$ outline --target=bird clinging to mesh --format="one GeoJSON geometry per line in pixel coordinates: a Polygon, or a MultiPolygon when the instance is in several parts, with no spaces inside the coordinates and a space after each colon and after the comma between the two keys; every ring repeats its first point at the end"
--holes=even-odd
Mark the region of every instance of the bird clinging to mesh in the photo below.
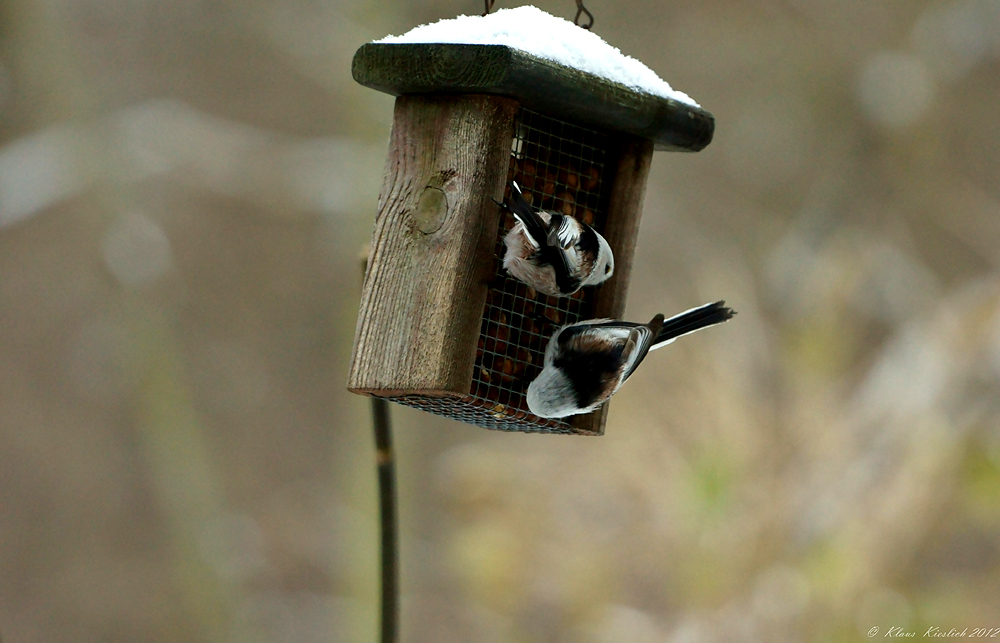
{"type": "Polygon", "coordinates": [[[516,182],[510,181],[510,204],[499,204],[508,209],[518,221],[504,239],[506,249],[503,264],[508,273],[541,293],[561,297],[572,295],[583,287],[598,285],[614,275],[614,259],[612,251],[606,239],[587,224],[572,216],[535,209],[525,198],[516,182]]]}

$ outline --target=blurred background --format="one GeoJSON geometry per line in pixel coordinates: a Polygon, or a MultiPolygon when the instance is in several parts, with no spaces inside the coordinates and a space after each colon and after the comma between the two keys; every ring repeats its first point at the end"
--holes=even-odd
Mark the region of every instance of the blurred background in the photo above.
{"type": "MultiPolygon", "coordinates": [[[[400,484],[403,642],[555,642],[860,641],[871,630],[1000,627],[1000,11],[997,0],[677,0],[588,0],[598,34],[698,101],[718,118],[715,142],[701,153],[654,155],[627,316],[641,320],[723,298],[740,312],[734,321],[656,353],[613,401],[604,438],[495,433],[393,405],[400,484]]],[[[4,641],[370,642],[377,637],[376,479],[368,401],[344,390],[360,291],[359,256],[370,239],[394,99],[353,83],[349,61],[361,43],[443,18],[483,11],[474,0],[6,0],[0,4],[0,626],[4,641]]],[[[571,0],[535,0],[539,8],[572,20],[571,0]]]]}

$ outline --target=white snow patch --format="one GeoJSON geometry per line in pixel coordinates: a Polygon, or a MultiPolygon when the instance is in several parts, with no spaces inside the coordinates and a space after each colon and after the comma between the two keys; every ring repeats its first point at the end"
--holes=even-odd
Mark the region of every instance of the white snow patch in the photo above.
{"type": "Polygon", "coordinates": [[[593,32],[580,28],[568,20],[554,16],[533,6],[529,5],[511,9],[501,9],[486,16],[460,16],[417,27],[401,36],[388,36],[374,42],[393,44],[413,43],[496,44],[509,46],[533,55],[611,80],[643,92],[676,100],[696,106],[696,102],[684,93],[674,90],[654,72],[641,62],[622,53],[593,32]]]}

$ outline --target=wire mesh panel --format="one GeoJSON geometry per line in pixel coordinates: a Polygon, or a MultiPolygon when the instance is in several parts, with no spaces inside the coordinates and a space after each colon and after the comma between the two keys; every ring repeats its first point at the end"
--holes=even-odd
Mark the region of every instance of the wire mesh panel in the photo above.
{"type": "MultiPolygon", "coordinates": [[[[495,264],[493,281],[488,291],[469,396],[460,398],[398,397],[393,401],[489,429],[558,433],[578,433],[568,421],[539,418],[528,411],[525,394],[528,386],[542,368],[544,353],[548,340],[561,325],[593,317],[594,288],[584,288],[570,297],[557,298],[538,293],[507,274],[502,265],[505,248],[503,238],[515,224],[515,218],[507,212],[500,219],[494,253],[495,264]]],[[[606,135],[523,109],[518,115],[507,178],[515,180],[535,207],[573,216],[591,225],[599,232],[604,232],[607,202],[605,169],[608,144],[606,135]]],[[[510,199],[509,186],[505,191],[505,199],[510,199]]]]}

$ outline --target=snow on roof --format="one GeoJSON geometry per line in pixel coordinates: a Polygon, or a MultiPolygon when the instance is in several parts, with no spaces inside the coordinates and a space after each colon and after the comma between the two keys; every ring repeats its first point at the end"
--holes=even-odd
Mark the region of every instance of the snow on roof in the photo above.
{"type": "Polygon", "coordinates": [[[581,28],[566,19],[556,17],[533,6],[529,5],[511,9],[501,9],[486,16],[462,16],[416,27],[402,36],[388,36],[374,42],[386,43],[500,44],[521,50],[530,54],[611,80],[643,92],[673,99],[697,106],[696,102],[682,92],[674,90],[654,72],[641,62],[622,53],[593,32],[581,28]]]}

